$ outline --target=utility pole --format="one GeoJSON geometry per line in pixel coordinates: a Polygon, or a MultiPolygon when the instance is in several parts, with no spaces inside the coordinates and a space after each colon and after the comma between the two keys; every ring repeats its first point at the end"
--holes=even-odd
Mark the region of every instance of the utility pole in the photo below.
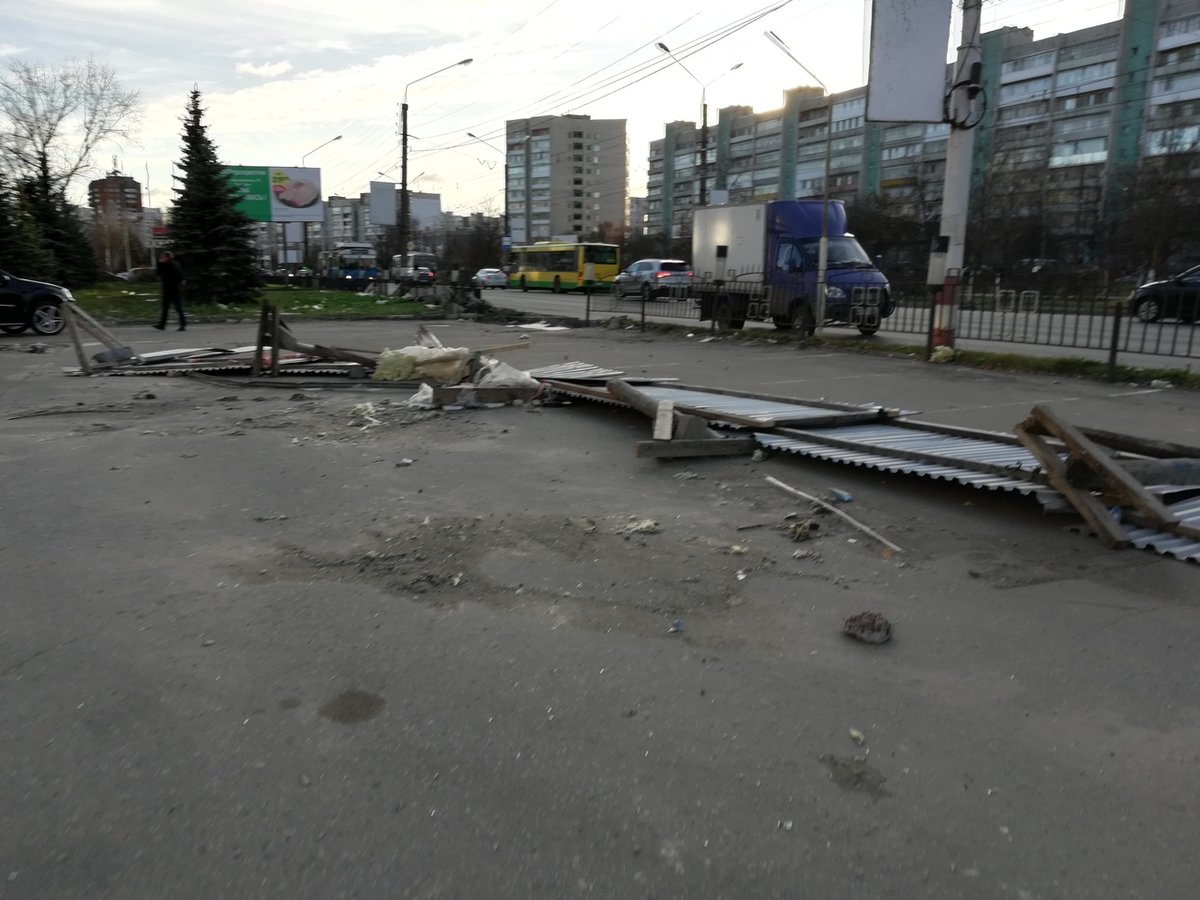
{"type": "Polygon", "coordinates": [[[954,330],[958,304],[958,282],[963,265],[971,184],[971,174],[975,127],[978,123],[977,98],[979,94],[982,52],[980,34],[982,0],[963,0],[962,34],[948,100],[950,132],[947,148],[939,245],[932,255],[928,280],[931,286],[941,282],[941,288],[936,297],[930,338],[932,347],[954,347],[954,330]],[[940,254],[942,272],[937,272],[940,254]]]}

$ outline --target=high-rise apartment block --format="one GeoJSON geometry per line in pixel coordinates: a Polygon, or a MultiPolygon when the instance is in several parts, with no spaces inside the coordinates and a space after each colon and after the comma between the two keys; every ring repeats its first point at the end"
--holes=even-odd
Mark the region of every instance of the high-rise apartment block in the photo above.
{"type": "MultiPolygon", "coordinates": [[[[1064,255],[1085,263],[1098,254],[1107,224],[1116,221],[1132,199],[1132,172],[1154,156],[1200,177],[1200,0],[1127,0],[1121,20],[1038,40],[1029,28],[1007,27],[983,34],[982,113],[977,126],[972,172],[972,211],[1003,211],[1010,216],[1036,217],[1064,255]]],[[[840,200],[878,196],[895,212],[927,223],[939,217],[948,125],[865,122],[865,86],[825,97],[818,89],[798,88],[785,93],[783,109],[760,113],[742,105],[721,109],[716,129],[710,128],[706,170],[708,203],[823,196],[828,156],[829,195],[840,200]]],[[[646,231],[680,238],[690,233],[692,209],[700,197],[700,130],[693,122],[674,122],[650,146],[646,231]]]]}
{"type": "Polygon", "coordinates": [[[559,238],[583,239],[597,235],[618,240],[625,228],[628,185],[628,156],[625,120],[597,120],[583,114],[509,120],[506,124],[506,217],[509,236],[516,245],[559,238]]]}

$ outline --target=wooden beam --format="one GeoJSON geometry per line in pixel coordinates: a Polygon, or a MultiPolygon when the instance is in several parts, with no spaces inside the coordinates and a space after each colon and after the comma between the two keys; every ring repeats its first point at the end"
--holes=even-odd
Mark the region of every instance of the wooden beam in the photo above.
{"type": "Polygon", "coordinates": [[[1158,458],[1200,458],[1200,448],[1190,446],[1168,441],[1155,440],[1087,427],[1076,426],[1077,430],[1090,439],[1112,449],[1158,458]]]}
{"type": "Polygon", "coordinates": [[[759,447],[754,438],[742,437],[724,438],[694,439],[679,439],[667,441],[655,440],[639,442],[635,445],[637,458],[672,458],[747,455],[759,447]]]}
{"type": "Polygon", "coordinates": [[[1034,407],[1025,424],[1026,431],[1036,430],[1051,434],[1062,442],[1072,457],[1084,463],[1102,478],[1108,491],[1124,506],[1132,506],[1148,519],[1162,529],[1168,529],[1178,521],[1166,508],[1159,499],[1150,493],[1101,448],[1071,425],[1061,419],[1049,408],[1039,405],[1034,407]],[[1029,428],[1032,422],[1034,429],[1029,428]]]}
{"type": "Polygon", "coordinates": [[[1127,546],[1130,542],[1125,532],[1095,496],[1074,486],[1067,477],[1066,465],[1054,449],[1048,446],[1039,434],[1028,429],[1025,422],[1016,426],[1015,433],[1019,440],[1041,463],[1050,484],[1062,493],[1092,528],[1105,545],[1114,549],[1127,546]]]}

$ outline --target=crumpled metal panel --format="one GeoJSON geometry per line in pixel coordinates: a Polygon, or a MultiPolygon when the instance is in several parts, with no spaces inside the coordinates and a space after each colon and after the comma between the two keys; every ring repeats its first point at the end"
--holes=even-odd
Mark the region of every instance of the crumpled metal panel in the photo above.
{"type": "Polygon", "coordinates": [[[872,405],[845,405],[815,406],[778,400],[737,396],[669,386],[639,386],[638,391],[657,401],[670,401],[705,412],[759,420],[765,424],[801,423],[807,418],[819,417],[825,419],[843,412],[860,416],[864,412],[874,412],[882,408],[872,405]]]}

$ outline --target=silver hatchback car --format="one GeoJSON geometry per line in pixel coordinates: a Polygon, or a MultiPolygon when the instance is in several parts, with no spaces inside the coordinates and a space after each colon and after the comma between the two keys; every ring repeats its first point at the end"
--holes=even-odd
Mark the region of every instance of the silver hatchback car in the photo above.
{"type": "Polygon", "coordinates": [[[687,298],[692,282],[692,270],[687,262],[675,259],[643,259],[631,264],[614,278],[612,289],[613,295],[619,298],[632,294],[640,295],[643,301],[669,296],[682,300],[687,298]]]}

